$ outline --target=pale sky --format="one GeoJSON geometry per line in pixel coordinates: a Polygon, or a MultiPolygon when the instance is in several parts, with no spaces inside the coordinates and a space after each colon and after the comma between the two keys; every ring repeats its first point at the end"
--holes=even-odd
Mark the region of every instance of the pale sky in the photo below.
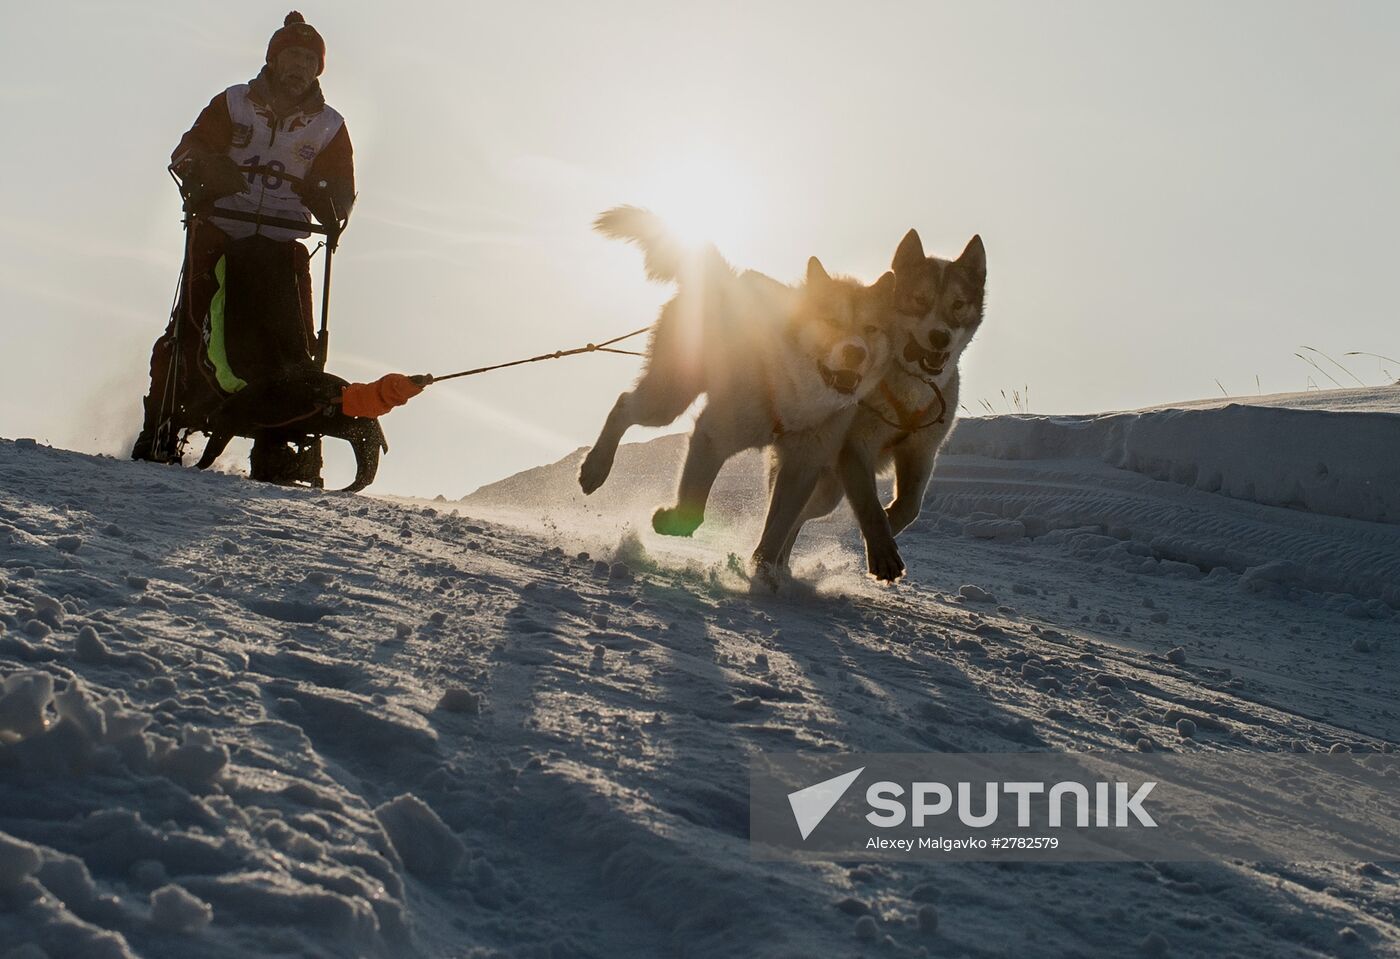
{"type": "MultiPolygon", "coordinates": [[[[1339,359],[1369,385],[1400,377],[1400,365],[1342,355],[1360,350],[1400,357],[1400,4],[1251,2],[557,3],[319,3],[298,6],[329,44],[323,90],[348,120],[361,200],[334,266],[330,370],[356,380],[391,371],[444,373],[600,340],[649,323],[668,291],[646,281],[636,252],[590,233],[591,217],[617,203],[645,204],[667,215],[705,219],[731,262],[794,280],[814,253],[832,270],[875,279],[909,226],[918,227],[928,251],[954,257],[974,232],[986,241],[989,275],[986,323],[964,361],[964,403],[975,411],[1027,386],[1033,413],[1095,412],[1215,395],[1296,390],[1333,383],[1293,355],[1307,345],[1339,359]]],[[[0,38],[0,437],[30,436],[75,449],[125,454],[137,427],[151,343],[165,325],[182,247],[178,198],[164,168],[171,148],[214,93],[253,76],[290,3],[7,2],[0,38]]],[[[634,358],[592,355],[437,385],[382,421],[392,445],[374,492],[451,496],[590,444],[615,398],[640,369],[634,358]]],[[[1343,385],[1356,382],[1318,358],[1343,385]]]]}

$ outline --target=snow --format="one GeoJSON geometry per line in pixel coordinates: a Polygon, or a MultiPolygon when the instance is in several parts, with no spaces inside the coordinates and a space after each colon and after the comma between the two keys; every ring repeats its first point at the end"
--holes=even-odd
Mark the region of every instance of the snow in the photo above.
{"type": "Polygon", "coordinates": [[[38,850],[32,845],[16,840],[12,837],[0,835],[0,892],[8,893],[37,871],[42,860],[38,850]]]}
{"type": "Polygon", "coordinates": [[[404,794],[376,808],[373,813],[383,827],[405,869],[414,875],[428,877],[449,875],[466,857],[466,849],[462,842],[422,800],[410,794],[404,794]]]}
{"type": "Polygon", "coordinates": [[[210,906],[177,885],[168,884],[150,893],[151,920],[154,925],[169,932],[184,933],[196,933],[212,922],[213,912],[210,906]]]}
{"type": "Polygon", "coordinates": [[[400,956],[1215,955],[1302,957],[1400,954],[1400,877],[1392,864],[1148,863],[1122,865],[767,863],[748,856],[747,765],[753,751],[1388,750],[1399,736],[1400,528],[1394,508],[1397,409],[1392,391],[1359,398],[1307,396],[1088,417],[1000,417],[961,423],[917,523],[899,538],[911,574],[893,589],[866,580],[858,536],[845,510],[802,534],[793,582],[777,596],[751,591],[743,571],[763,506],[762,456],[741,456],[723,475],[712,514],[691,541],[652,535],[650,511],[668,498],[684,445],[676,436],[621,449],[613,481],[592,499],[576,492],[577,455],[492,485],[458,503],[402,501],[271,488],[239,479],[0,441],[0,957],[400,956]]]}
{"type": "Polygon", "coordinates": [[[452,687],[444,691],[437,705],[437,709],[453,712],[476,714],[480,712],[480,697],[471,691],[458,687],[452,687]]]}
{"type": "Polygon", "coordinates": [[[1304,410],[1323,410],[1341,412],[1395,412],[1400,409],[1400,383],[1383,386],[1361,387],[1259,395],[1255,396],[1217,397],[1177,402],[1148,408],[1143,412],[1175,409],[1217,409],[1236,404],[1304,410]]]}
{"type": "Polygon", "coordinates": [[[1318,513],[1389,523],[1400,523],[1400,411],[1353,412],[1232,404],[1220,408],[1158,410],[1085,417],[1024,416],[961,420],[947,446],[947,453],[1005,460],[1049,460],[1095,458],[1112,467],[1248,501],[1318,513]]]}

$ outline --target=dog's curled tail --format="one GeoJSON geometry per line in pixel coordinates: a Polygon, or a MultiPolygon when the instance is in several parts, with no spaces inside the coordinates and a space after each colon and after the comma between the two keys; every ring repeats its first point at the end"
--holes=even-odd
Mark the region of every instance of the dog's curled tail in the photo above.
{"type": "Polygon", "coordinates": [[[678,281],[688,265],[700,264],[707,268],[718,267],[727,271],[729,267],[712,244],[699,249],[692,248],[677,238],[660,216],[639,207],[624,205],[609,210],[599,215],[594,222],[594,229],[606,236],[635,244],[643,252],[646,272],[651,279],[664,282],[678,281]]]}

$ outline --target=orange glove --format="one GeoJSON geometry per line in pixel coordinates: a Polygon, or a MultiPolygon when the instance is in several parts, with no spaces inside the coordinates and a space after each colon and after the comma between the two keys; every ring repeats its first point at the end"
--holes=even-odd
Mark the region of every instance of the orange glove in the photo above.
{"type": "Polygon", "coordinates": [[[358,417],[376,418],[405,403],[411,398],[422,392],[424,386],[405,374],[389,373],[371,383],[352,383],[342,389],[342,410],[346,415],[358,417]]]}

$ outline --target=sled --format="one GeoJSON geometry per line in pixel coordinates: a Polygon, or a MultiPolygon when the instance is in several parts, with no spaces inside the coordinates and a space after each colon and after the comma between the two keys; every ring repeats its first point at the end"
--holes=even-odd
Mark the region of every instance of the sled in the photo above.
{"type": "Polygon", "coordinates": [[[210,437],[196,468],[204,469],[211,465],[236,435],[259,441],[250,467],[253,479],[274,476],[285,482],[321,488],[319,442],[326,435],[348,441],[354,451],[356,463],[355,479],[341,491],[354,492],[366,488],[376,476],[381,451],[387,452],[388,444],[377,419],[347,416],[338,404],[347,381],[321,370],[308,370],[252,384],[227,399],[208,416],[202,430],[210,437]]]}
{"type": "MultiPolygon", "coordinates": [[[[321,441],[327,436],[348,441],[355,455],[355,478],[343,491],[356,491],[366,488],[375,478],[381,453],[389,448],[377,418],[345,415],[339,404],[347,381],[324,371],[328,353],[328,321],[332,258],[347,221],[339,218],[328,224],[213,207],[212,201],[201,203],[173,173],[185,202],[185,229],[192,232],[200,221],[236,220],[260,226],[279,227],[324,236],[325,265],[322,280],[320,322],[313,355],[308,363],[304,353],[288,362],[266,364],[274,371],[230,392],[214,388],[203,401],[191,394],[178,401],[181,447],[191,433],[202,432],[210,438],[195,467],[206,470],[237,435],[254,441],[250,478],[289,485],[323,488],[321,441]]],[[[185,392],[191,391],[192,378],[185,380],[185,392]]],[[[294,179],[284,171],[276,171],[283,179],[294,179]]],[[[265,172],[260,168],[244,169],[245,173],[265,172]]]]}

